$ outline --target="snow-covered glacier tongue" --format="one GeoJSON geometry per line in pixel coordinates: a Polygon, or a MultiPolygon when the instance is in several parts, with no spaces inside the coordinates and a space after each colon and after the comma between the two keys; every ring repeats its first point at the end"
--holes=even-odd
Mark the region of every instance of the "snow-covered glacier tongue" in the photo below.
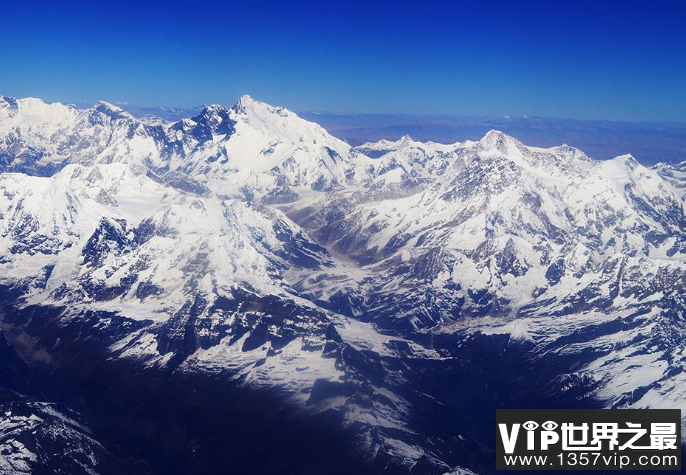
{"type": "Polygon", "coordinates": [[[686,216],[684,212],[684,165],[646,168],[629,155],[600,162],[567,145],[545,149],[527,146],[495,130],[478,140],[452,144],[422,143],[409,137],[352,147],[290,111],[244,96],[234,107],[211,106],[177,123],[151,125],[105,102],[88,109],[0,96],[0,344],[3,422],[0,442],[11,449],[13,469],[29,473],[53,446],[82,446],[75,458],[89,463],[63,466],[72,473],[284,473],[491,473],[496,407],[685,407],[686,216]]]}

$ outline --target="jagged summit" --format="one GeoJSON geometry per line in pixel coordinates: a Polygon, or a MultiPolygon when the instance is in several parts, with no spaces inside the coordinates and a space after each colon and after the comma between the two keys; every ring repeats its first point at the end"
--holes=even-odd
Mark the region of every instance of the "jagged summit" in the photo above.
{"type": "Polygon", "coordinates": [[[237,103],[231,108],[236,112],[240,114],[246,114],[250,115],[259,114],[257,115],[274,114],[283,116],[290,115],[296,116],[296,114],[287,109],[278,106],[274,106],[265,102],[260,101],[247,94],[242,96],[241,96],[237,103]]]}
{"type": "Polygon", "coordinates": [[[230,136],[233,133],[235,121],[231,118],[231,110],[220,105],[215,104],[204,107],[197,116],[192,117],[189,122],[186,118],[179,123],[184,127],[188,127],[192,122],[191,134],[200,141],[203,142],[210,140],[216,135],[230,136]]]}
{"type": "Polygon", "coordinates": [[[120,107],[106,101],[101,100],[96,103],[95,107],[93,108],[100,110],[108,110],[116,112],[124,112],[124,110],[120,107]]]}
{"type": "Polygon", "coordinates": [[[230,109],[218,104],[211,104],[203,107],[200,111],[196,116],[192,117],[192,119],[197,121],[201,120],[201,118],[205,117],[209,117],[219,115],[228,115],[230,109]]]}
{"type": "Polygon", "coordinates": [[[479,147],[485,150],[492,150],[503,154],[507,154],[511,151],[515,149],[522,151],[524,148],[523,144],[516,139],[498,130],[490,130],[478,141],[479,147]]]}
{"type": "Polygon", "coordinates": [[[266,103],[259,101],[255,99],[250,95],[249,94],[245,94],[241,96],[236,104],[236,106],[243,107],[250,107],[255,105],[262,104],[266,105],[266,103]]]}
{"type": "Polygon", "coordinates": [[[491,129],[486,133],[480,141],[483,142],[488,142],[499,141],[508,139],[513,138],[500,131],[495,129],[491,129]]]}
{"type": "Polygon", "coordinates": [[[131,114],[120,107],[105,101],[98,101],[94,107],[86,110],[91,116],[93,112],[94,113],[99,113],[104,115],[114,120],[125,119],[131,122],[139,122],[131,114]]]}

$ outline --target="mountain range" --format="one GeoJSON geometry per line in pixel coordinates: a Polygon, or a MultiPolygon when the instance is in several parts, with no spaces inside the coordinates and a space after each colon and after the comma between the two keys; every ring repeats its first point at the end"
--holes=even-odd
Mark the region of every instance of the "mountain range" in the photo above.
{"type": "Polygon", "coordinates": [[[686,342],[686,163],[644,166],[629,154],[599,161],[570,146],[532,147],[493,129],[479,140],[445,144],[415,141],[410,136],[352,146],[290,111],[244,96],[233,108],[211,105],[178,122],[142,120],[105,101],[88,108],[0,96],[0,314],[3,332],[0,411],[0,452],[7,455],[0,469],[24,473],[48,473],[55,447],[79,447],[78,454],[55,462],[66,473],[188,473],[351,473],[493,473],[496,407],[686,407],[684,371],[686,342]]]}

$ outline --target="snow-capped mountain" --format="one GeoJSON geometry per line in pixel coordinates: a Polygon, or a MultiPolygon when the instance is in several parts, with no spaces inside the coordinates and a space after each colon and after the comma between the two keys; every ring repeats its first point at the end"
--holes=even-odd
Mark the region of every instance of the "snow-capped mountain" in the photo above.
{"type": "MultiPolygon", "coordinates": [[[[569,146],[536,149],[494,130],[478,141],[450,144],[420,143],[409,137],[352,147],[290,111],[244,96],[234,107],[208,106],[195,117],[152,126],[105,102],[86,110],[32,99],[0,98],[0,277],[3,329],[22,360],[39,369],[54,368],[63,381],[54,393],[66,404],[76,404],[109,431],[115,424],[67,386],[86,374],[99,405],[108,406],[114,378],[124,396],[140,398],[140,407],[155,407],[162,393],[170,400],[195,400],[199,390],[212,402],[226,388],[273,393],[297,415],[339,428],[354,456],[370,472],[439,473],[469,469],[490,473],[491,420],[495,407],[556,406],[686,407],[682,388],[685,343],[686,225],[683,166],[644,167],[629,155],[600,162],[569,146]],[[151,375],[153,390],[143,397],[138,390],[143,374],[151,375]]],[[[213,467],[198,462],[215,441],[215,433],[202,432],[167,439],[145,449],[156,454],[173,452],[171,440],[182,441],[177,467],[193,474],[213,467]]],[[[184,411],[172,411],[164,431],[189,434],[184,411]]]]}
{"type": "MultiPolygon", "coordinates": [[[[168,125],[147,125],[116,106],[102,102],[92,108],[83,110],[57,103],[47,104],[37,99],[0,98],[0,166],[3,171],[27,172],[36,175],[50,175],[67,164],[91,165],[113,163],[125,163],[138,170],[160,174],[171,174],[175,179],[180,172],[186,181],[199,177],[202,182],[220,178],[225,191],[247,185],[253,191],[277,193],[286,185],[307,187],[320,190],[342,187],[354,174],[352,158],[358,154],[342,141],[333,137],[318,125],[303,120],[288,110],[266,104],[245,96],[231,109],[216,105],[207,106],[196,116],[168,125]]],[[[354,164],[362,163],[366,157],[360,157],[354,164]]]]}

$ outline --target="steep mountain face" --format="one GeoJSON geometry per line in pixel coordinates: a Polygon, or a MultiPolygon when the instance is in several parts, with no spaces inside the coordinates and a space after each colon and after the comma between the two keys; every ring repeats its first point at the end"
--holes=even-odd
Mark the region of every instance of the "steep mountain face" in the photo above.
{"type": "Polygon", "coordinates": [[[150,467],[142,460],[123,459],[113,454],[99,442],[89,428],[74,419],[77,415],[48,403],[35,401],[10,392],[0,391],[0,412],[2,419],[0,426],[0,471],[13,474],[104,474],[131,473],[142,474],[151,473],[150,467]]]}
{"type": "Polygon", "coordinates": [[[683,190],[686,188],[686,161],[677,164],[660,163],[651,168],[658,173],[665,179],[671,183],[681,192],[682,198],[686,197],[686,191],[683,190]]]}
{"type": "MultiPolygon", "coordinates": [[[[686,224],[682,167],[644,167],[629,155],[600,162],[571,147],[533,148],[494,130],[476,142],[441,144],[416,142],[409,137],[352,147],[289,111],[245,97],[231,109],[210,105],[196,116],[172,124],[148,125],[105,102],[87,110],[29,99],[0,99],[0,276],[2,325],[24,364],[58,375],[41,392],[80,408],[100,427],[118,434],[117,445],[131,435],[96,406],[110,407],[112,380],[118,381],[121,399],[138,398],[137,416],[167,435],[141,455],[156,470],[198,473],[220,467],[208,465],[210,449],[230,435],[213,424],[238,418],[228,409],[210,415],[199,394],[214,402],[224,390],[269,392],[299,417],[341,429],[343,447],[369,472],[440,473],[470,469],[491,473],[492,421],[496,407],[683,407],[684,292],[686,284],[686,224]],[[171,400],[199,408],[194,426],[171,400]],[[90,400],[71,388],[76,381],[89,381],[90,400]],[[151,390],[143,397],[137,389],[144,371],[151,390]],[[154,464],[174,453],[176,468],[154,464]]],[[[262,422],[273,429],[282,416],[268,416],[262,422]]],[[[313,459],[298,468],[317,474],[313,459]]]]}

